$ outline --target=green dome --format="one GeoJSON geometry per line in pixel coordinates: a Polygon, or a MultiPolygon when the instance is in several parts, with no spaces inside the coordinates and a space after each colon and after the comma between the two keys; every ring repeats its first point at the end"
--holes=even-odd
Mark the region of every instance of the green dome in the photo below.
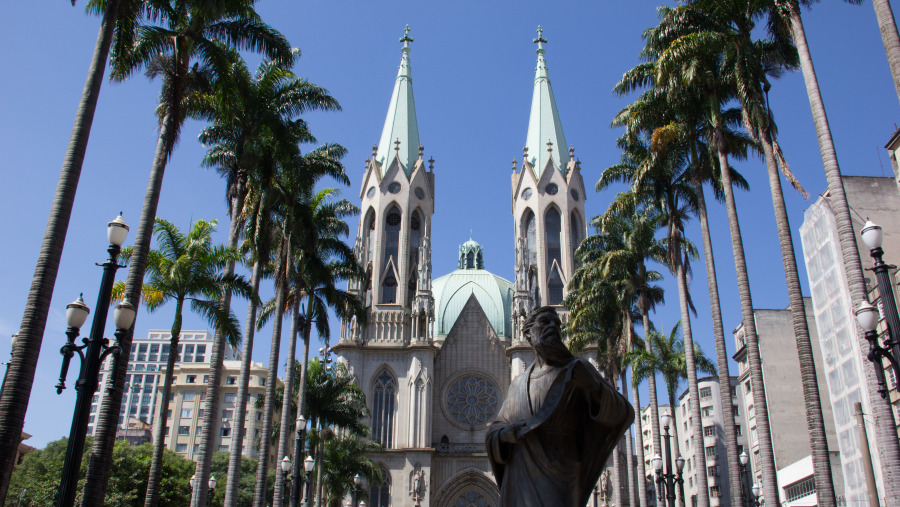
{"type": "Polygon", "coordinates": [[[435,335],[441,337],[446,336],[454,325],[470,296],[474,295],[495,331],[499,337],[511,338],[511,304],[513,296],[513,287],[512,283],[483,269],[473,269],[458,269],[433,281],[433,292],[436,310],[435,335]]]}

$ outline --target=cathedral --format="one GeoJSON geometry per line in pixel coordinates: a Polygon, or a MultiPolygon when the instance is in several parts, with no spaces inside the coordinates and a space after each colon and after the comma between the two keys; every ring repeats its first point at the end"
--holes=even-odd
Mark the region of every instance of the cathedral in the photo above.
{"type": "Polygon", "coordinates": [[[584,210],[585,188],[574,150],[566,144],[549,77],[540,27],[537,40],[537,60],[530,116],[521,167],[513,167],[511,186],[516,278],[511,282],[485,270],[483,247],[471,240],[460,245],[457,269],[433,279],[431,257],[432,220],[436,191],[433,159],[427,161],[420,142],[412,84],[409,29],[407,25],[399,69],[380,140],[367,164],[360,191],[360,221],[354,249],[366,269],[365,282],[351,282],[349,289],[365,302],[368,323],[364,327],[351,320],[342,323],[339,343],[333,347],[339,362],[345,362],[365,393],[371,416],[372,438],[385,448],[370,457],[383,469],[383,482],[368,485],[368,507],[498,507],[499,497],[484,446],[486,428],[498,412],[512,379],[528,367],[533,355],[521,332],[528,311],[541,305],[560,305],[576,265],[574,251],[588,233],[584,210]]]}

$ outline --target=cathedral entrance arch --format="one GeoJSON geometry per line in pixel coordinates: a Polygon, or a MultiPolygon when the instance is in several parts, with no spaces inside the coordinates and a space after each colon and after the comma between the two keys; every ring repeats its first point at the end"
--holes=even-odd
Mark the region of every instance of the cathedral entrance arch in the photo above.
{"type": "Polygon", "coordinates": [[[499,490],[492,480],[479,471],[470,470],[460,473],[446,482],[434,496],[436,507],[499,507],[500,503],[499,490]]]}

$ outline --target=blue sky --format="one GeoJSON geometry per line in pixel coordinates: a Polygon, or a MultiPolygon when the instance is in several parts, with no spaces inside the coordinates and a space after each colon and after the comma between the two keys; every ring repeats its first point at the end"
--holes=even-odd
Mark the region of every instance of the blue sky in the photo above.
{"type": "MultiPolygon", "coordinates": [[[[538,24],[544,27],[549,70],[567,141],[575,147],[587,186],[591,188],[604,168],[619,161],[610,120],[629,100],[610,91],[623,72],[638,63],[642,31],[656,23],[656,1],[602,2],[365,2],[361,1],[299,2],[267,0],[257,4],[261,16],[304,52],[295,72],[328,89],[343,105],[343,113],[313,113],[306,117],[320,142],[341,142],[349,151],[345,164],[353,182],[343,195],[358,203],[363,164],[380,133],[401,54],[398,40],[407,22],[415,39],[411,56],[420,134],[426,157],[435,157],[436,209],[433,224],[433,269],[436,277],[455,269],[457,247],[471,235],[484,246],[486,268],[510,280],[513,276],[514,249],[509,180],[510,160],[520,158],[525,139],[536,57],[531,39],[538,24]]],[[[16,2],[8,5],[0,22],[0,60],[5,78],[0,81],[0,148],[2,169],[0,237],[5,238],[0,314],[0,362],[9,359],[3,344],[18,329],[58,176],[99,27],[99,18],[84,15],[83,3],[55,2],[16,2]]],[[[105,260],[105,226],[121,209],[132,230],[127,245],[133,241],[156,141],[155,105],[159,86],[138,75],[123,84],[103,84],[43,344],[25,427],[36,447],[68,434],[75,393],[55,394],[64,329],[64,307],[82,291],[93,309],[101,272],[93,264],[105,260]]],[[[884,145],[896,127],[898,107],[872,6],[823,1],[805,15],[806,27],[844,174],[880,176],[892,174],[884,145]]],[[[788,303],[764,164],[758,158],[735,164],[752,188],[737,195],[755,307],[784,308],[788,303]]],[[[219,219],[222,243],[228,226],[223,183],[214,172],[198,167],[204,151],[196,139],[201,123],[188,122],[166,174],[158,215],[186,228],[192,219],[219,219]]],[[[814,200],[826,187],[802,76],[797,72],[774,82],[771,98],[787,160],[814,200]]],[[[741,319],[724,208],[714,203],[710,210],[726,331],[736,328],[741,319]]],[[[700,314],[693,322],[695,340],[710,354],[714,351],[703,264],[696,262],[691,289],[700,314]]],[[[658,327],[669,328],[680,318],[674,281],[669,275],[663,283],[669,302],[653,317],[658,327]]],[[[785,186],[798,259],[803,259],[797,230],[810,203],[785,186]]],[[[171,325],[171,307],[150,314],[140,311],[135,336],[171,325]]],[[[588,192],[587,216],[601,214],[614,195],[588,192]]],[[[271,327],[258,333],[253,354],[256,361],[267,361],[271,327]]],[[[206,327],[198,318],[188,316],[184,329],[206,327]]],[[[687,233],[699,246],[701,238],[695,221],[687,233]]],[[[234,310],[242,322],[247,311],[240,300],[234,310]]],[[[807,287],[805,270],[801,264],[801,281],[807,287]]],[[[247,55],[253,68],[259,57],[247,55]]]]}

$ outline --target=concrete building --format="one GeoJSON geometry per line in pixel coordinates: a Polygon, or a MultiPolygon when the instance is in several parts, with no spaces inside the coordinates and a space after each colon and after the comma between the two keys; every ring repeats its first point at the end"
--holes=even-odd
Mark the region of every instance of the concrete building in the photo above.
{"type": "Polygon", "coordinates": [[[152,442],[152,428],[150,424],[134,417],[129,417],[126,428],[119,428],[116,433],[116,440],[128,441],[132,445],[139,445],[152,442]]]}
{"type": "MultiPolygon", "coordinates": [[[[825,384],[833,406],[834,422],[843,469],[845,496],[848,505],[852,507],[867,505],[866,485],[853,408],[854,402],[862,402],[864,413],[870,413],[868,387],[863,376],[866,352],[860,349],[857,337],[857,329],[834,217],[827,192],[806,211],[800,232],[812,299],[812,306],[824,362],[825,384]]],[[[844,176],[843,181],[847,200],[853,213],[852,219],[863,267],[871,267],[872,261],[866,246],[858,237],[867,217],[884,227],[885,261],[889,264],[900,264],[900,229],[895,225],[900,207],[900,196],[894,178],[879,177],[844,176]]],[[[870,449],[876,450],[874,419],[866,422],[870,449]]],[[[882,477],[879,452],[872,452],[876,478],[882,477]]]]}
{"type": "Polygon", "coordinates": [[[584,210],[585,190],[579,164],[565,139],[546,64],[543,38],[539,34],[532,100],[522,163],[513,165],[510,191],[516,258],[513,283],[486,270],[487,258],[481,246],[471,239],[460,246],[457,269],[432,281],[431,245],[436,186],[433,159],[426,162],[420,140],[412,87],[409,34],[406,30],[399,69],[380,139],[367,163],[359,194],[362,213],[354,251],[366,267],[367,280],[348,287],[362,299],[368,313],[368,326],[362,327],[352,320],[343,323],[340,341],[334,348],[338,360],[347,364],[366,394],[371,413],[372,434],[386,449],[371,457],[383,470],[384,482],[368,485],[370,507],[447,507],[459,505],[498,505],[499,495],[484,448],[485,429],[499,408],[512,379],[533,362],[532,349],[523,339],[522,324],[528,311],[541,305],[560,305],[575,267],[574,251],[587,234],[584,210]]]}
{"type": "MultiPolygon", "coordinates": [[[[658,505],[654,470],[651,462],[654,454],[658,452],[661,456],[665,456],[665,449],[654,450],[652,433],[651,412],[650,405],[643,407],[640,411],[640,430],[642,434],[645,468],[646,474],[644,485],[647,490],[648,505],[652,507],[658,505]]],[[[671,410],[669,405],[660,405],[658,408],[658,414],[660,418],[667,415],[675,417],[671,410]]],[[[676,439],[672,439],[672,446],[673,459],[680,453],[676,439]]],[[[660,427],[661,433],[664,429],[660,427]]],[[[663,441],[662,446],[666,445],[663,441]]]]}
{"type": "MultiPolygon", "coordinates": [[[[154,421],[153,417],[159,407],[158,391],[161,386],[170,348],[171,331],[167,330],[148,330],[148,338],[137,338],[133,340],[125,383],[119,423],[119,429],[128,429],[128,418],[136,418],[153,426],[154,421]]],[[[185,363],[206,363],[208,368],[208,360],[211,353],[213,336],[208,330],[183,330],[180,336],[178,348],[179,357],[176,366],[185,363]]],[[[88,434],[92,434],[96,416],[106,394],[106,389],[100,388],[93,398],[89,419],[88,434]]],[[[109,358],[101,365],[100,380],[101,387],[108,378],[113,359],[109,358]]],[[[224,360],[240,360],[241,353],[226,344],[224,360]]]]}
{"type": "Polygon", "coordinates": [[[733,418],[736,424],[739,453],[747,447],[747,435],[745,429],[741,424],[744,418],[743,407],[743,394],[738,387],[738,377],[731,377],[731,385],[727,387],[732,393],[732,405],[724,408],[721,403],[719,377],[703,377],[698,380],[701,416],[704,438],[701,446],[693,441],[692,428],[693,422],[690,412],[690,393],[687,389],[680,395],[675,415],[675,423],[680,453],[686,462],[683,472],[685,496],[689,500],[686,505],[695,505],[697,493],[697,474],[704,473],[707,477],[711,507],[730,505],[730,482],[726,454],[724,423],[726,417],[733,418]],[[707,470],[698,470],[696,455],[702,451],[706,458],[707,470]]]}
{"type": "MultiPolygon", "coordinates": [[[[193,461],[199,449],[208,380],[209,363],[183,363],[174,370],[175,376],[169,401],[165,435],[167,447],[193,461]]],[[[256,398],[265,394],[265,383],[269,370],[260,363],[252,363],[251,367],[245,428],[244,429],[243,454],[249,457],[257,459],[260,450],[259,439],[262,432],[262,409],[255,406],[256,398]]],[[[240,369],[240,361],[225,361],[223,371],[219,402],[221,413],[221,421],[214,445],[216,451],[229,451],[234,436],[232,429],[240,369]]],[[[277,445],[272,444],[268,449],[270,463],[277,463],[281,458],[275,456],[277,445]]],[[[276,407],[276,414],[280,412],[280,407],[276,407]]],[[[279,378],[279,385],[283,384],[279,378]]],[[[293,449],[292,442],[289,449],[293,449]]]]}
{"type": "MultiPolygon", "coordinates": [[[[802,398],[802,383],[790,309],[753,309],[764,379],[764,389],[768,406],[771,439],[775,456],[776,476],[786,469],[787,484],[779,479],[779,486],[783,491],[785,486],[811,479],[813,473],[811,463],[806,411],[802,398]],[[809,461],[809,467],[801,465],[809,461]]],[[[812,343],[827,439],[832,457],[836,494],[839,498],[843,495],[843,483],[831,401],[826,385],[825,371],[811,298],[804,298],[809,332],[812,343]]],[[[738,364],[738,378],[743,397],[745,418],[742,426],[749,429],[750,437],[748,453],[751,459],[749,465],[753,483],[760,483],[762,479],[756,417],[742,323],[733,332],[737,350],[734,357],[738,364]]],[[[815,493],[803,488],[793,488],[790,495],[799,501],[799,492],[815,493]]],[[[802,499],[807,503],[815,497],[802,499]]],[[[783,495],[781,501],[786,501],[783,495]]]]}

